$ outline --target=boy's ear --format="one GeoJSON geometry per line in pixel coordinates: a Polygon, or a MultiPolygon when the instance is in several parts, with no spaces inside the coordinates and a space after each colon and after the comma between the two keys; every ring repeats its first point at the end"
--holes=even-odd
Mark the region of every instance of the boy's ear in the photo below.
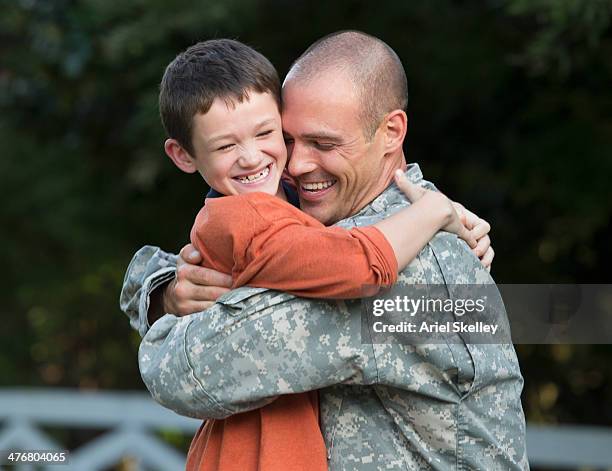
{"type": "Polygon", "coordinates": [[[167,139],[164,144],[164,149],[167,155],[179,169],[186,173],[192,173],[196,172],[195,160],[190,155],[179,143],[176,139],[167,139]]]}
{"type": "Polygon", "coordinates": [[[402,147],[407,131],[407,114],[402,110],[397,109],[389,113],[384,121],[385,143],[385,154],[393,153],[402,147]]]}

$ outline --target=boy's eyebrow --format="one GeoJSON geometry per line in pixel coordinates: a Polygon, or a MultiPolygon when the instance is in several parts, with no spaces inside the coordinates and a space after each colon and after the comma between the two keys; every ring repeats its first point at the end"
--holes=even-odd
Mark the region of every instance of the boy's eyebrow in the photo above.
{"type": "Polygon", "coordinates": [[[233,136],[233,134],[232,133],[228,133],[226,134],[218,135],[208,140],[208,143],[209,145],[214,143],[214,142],[229,138],[233,136]]]}
{"type": "MultiPolygon", "coordinates": [[[[208,145],[212,144],[217,141],[232,137],[233,137],[233,133],[225,133],[227,134],[223,134],[215,136],[208,140],[208,145]]],[[[263,120],[255,125],[253,129],[258,129],[273,123],[275,122],[275,118],[269,118],[263,120]]]]}
{"type": "Polygon", "coordinates": [[[273,124],[276,120],[273,118],[269,118],[262,121],[256,125],[256,128],[260,128],[266,126],[270,124],[273,124]]]}

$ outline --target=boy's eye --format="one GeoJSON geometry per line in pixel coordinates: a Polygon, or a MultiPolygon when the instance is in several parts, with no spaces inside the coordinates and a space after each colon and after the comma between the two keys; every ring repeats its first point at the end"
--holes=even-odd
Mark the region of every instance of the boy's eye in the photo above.
{"type": "Polygon", "coordinates": [[[235,145],[233,144],[227,144],[222,146],[217,149],[219,151],[227,150],[233,147],[235,145]]]}
{"type": "Polygon", "coordinates": [[[262,137],[270,134],[274,131],[272,130],[266,130],[268,131],[264,131],[257,134],[257,137],[262,137]]]}

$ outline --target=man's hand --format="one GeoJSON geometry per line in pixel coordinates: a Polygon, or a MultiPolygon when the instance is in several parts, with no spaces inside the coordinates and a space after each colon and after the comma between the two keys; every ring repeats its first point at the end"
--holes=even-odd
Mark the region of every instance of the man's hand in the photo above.
{"type": "Polygon", "coordinates": [[[177,270],[176,277],[165,286],[163,293],[163,308],[164,312],[182,316],[202,311],[212,306],[217,298],[230,290],[233,281],[229,275],[200,266],[201,256],[192,244],[188,244],[181,249],[177,262],[177,270]]]}
{"type": "Polygon", "coordinates": [[[491,267],[494,256],[494,251],[491,245],[489,234],[491,227],[489,223],[464,207],[461,203],[452,202],[463,223],[470,231],[477,242],[476,247],[472,249],[473,253],[479,258],[483,266],[490,272],[491,267]]]}
{"type": "Polygon", "coordinates": [[[149,324],[151,325],[166,313],[171,313],[178,316],[182,316],[205,310],[213,305],[216,299],[231,289],[232,281],[230,276],[214,270],[202,267],[198,265],[201,261],[201,255],[192,244],[188,244],[181,249],[177,262],[176,277],[172,280],[156,289],[151,294],[148,315],[149,324]]]}

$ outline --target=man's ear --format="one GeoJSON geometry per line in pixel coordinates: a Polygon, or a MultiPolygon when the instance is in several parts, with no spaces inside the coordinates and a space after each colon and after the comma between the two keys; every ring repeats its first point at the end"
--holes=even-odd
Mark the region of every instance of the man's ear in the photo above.
{"type": "Polygon", "coordinates": [[[385,134],[385,155],[391,154],[401,150],[407,131],[407,114],[402,110],[397,109],[388,113],[384,121],[384,127],[383,131],[385,134]]]}
{"type": "Polygon", "coordinates": [[[167,155],[179,169],[186,173],[192,173],[196,172],[195,160],[190,155],[179,143],[176,139],[167,139],[164,144],[164,149],[167,155]]]}

